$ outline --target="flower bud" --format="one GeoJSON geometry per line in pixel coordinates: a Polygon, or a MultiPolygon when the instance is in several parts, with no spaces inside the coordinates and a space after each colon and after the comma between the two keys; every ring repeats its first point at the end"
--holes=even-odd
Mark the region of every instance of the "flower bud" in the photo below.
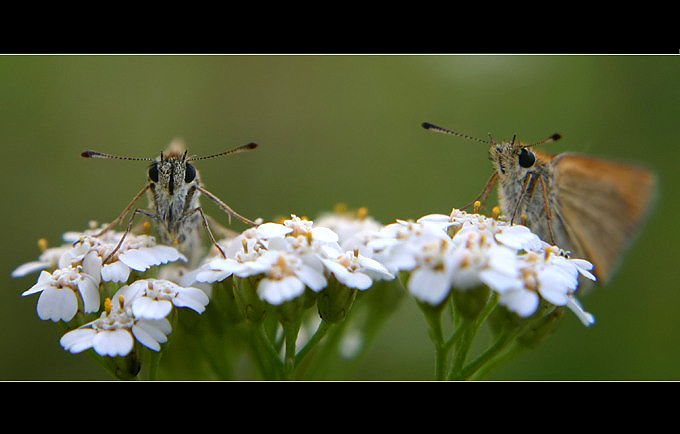
{"type": "Polygon", "coordinates": [[[480,286],[471,290],[462,291],[456,290],[452,290],[452,300],[457,313],[461,315],[464,319],[469,320],[476,318],[486,305],[492,290],[486,286],[480,286]]]}
{"type": "Polygon", "coordinates": [[[541,318],[537,318],[525,333],[518,337],[517,344],[532,349],[537,347],[540,344],[554,332],[561,319],[565,309],[564,307],[558,307],[550,313],[541,318]]]}
{"type": "Polygon", "coordinates": [[[351,307],[355,298],[357,290],[341,284],[332,276],[328,282],[328,286],[319,293],[317,299],[317,305],[321,318],[329,323],[339,322],[345,318],[351,307]]]}
{"type": "Polygon", "coordinates": [[[213,283],[212,285],[211,304],[214,307],[221,313],[228,323],[234,324],[238,323],[244,319],[244,316],[240,309],[235,296],[235,285],[233,277],[230,277],[222,281],[213,283]]]}
{"type": "Polygon", "coordinates": [[[241,278],[234,276],[234,293],[236,302],[242,315],[246,318],[254,322],[261,322],[265,318],[268,308],[267,304],[258,297],[257,290],[257,286],[262,278],[257,276],[241,278]]]}

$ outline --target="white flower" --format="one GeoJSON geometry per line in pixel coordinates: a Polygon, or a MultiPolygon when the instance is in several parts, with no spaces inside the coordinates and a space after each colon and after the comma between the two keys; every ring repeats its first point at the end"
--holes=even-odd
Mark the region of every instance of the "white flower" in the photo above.
{"type": "Polygon", "coordinates": [[[99,281],[89,274],[84,272],[82,266],[57,269],[52,273],[42,270],[36,284],[21,295],[25,296],[41,292],[37,305],[37,311],[39,318],[43,320],[62,321],[70,321],[78,311],[78,298],[82,299],[82,308],[85,313],[95,312],[99,310],[100,300],[98,285],[99,281]]]}
{"type": "Polygon", "coordinates": [[[200,289],[192,287],[184,287],[167,280],[155,279],[142,279],[120,288],[114,297],[123,296],[125,301],[125,305],[131,307],[133,315],[137,318],[152,319],[158,319],[165,318],[170,312],[173,306],[178,307],[187,307],[201,314],[209,302],[208,296],[200,289]]]}
{"type": "Polygon", "coordinates": [[[160,344],[167,342],[167,336],[171,331],[170,323],[165,318],[153,320],[136,318],[129,306],[124,306],[124,300],[112,305],[107,298],[105,310],[99,318],[67,333],[61,338],[60,343],[64,349],[72,353],[78,353],[92,347],[98,355],[111,357],[120,356],[126,356],[133,349],[135,340],[155,351],[160,351],[160,344]]]}
{"type": "Polygon", "coordinates": [[[263,300],[273,305],[279,305],[286,301],[291,300],[301,295],[304,291],[305,286],[317,292],[326,287],[327,281],[322,271],[317,264],[305,261],[299,256],[282,250],[271,250],[264,253],[257,261],[267,265],[264,276],[259,282],[257,290],[258,296],[263,300]]]}
{"type": "MultiPolygon", "coordinates": [[[[128,233],[120,247],[108,261],[101,266],[101,279],[105,281],[120,282],[126,282],[132,269],[142,272],[151,267],[179,260],[186,261],[186,258],[173,247],[156,244],[153,237],[146,235],[136,235],[128,233]]],[[[89,235],[84,235],[74,242],[73,248],[67,251],[60,259],[60,265],[76,263],[85,255],[95,251],[102,261],[107,259],[117,246],[123,233],[107,233],[100,238],[89,235]]]]}
{"type": "Polygon", "coordinates": [[[300,218],[291,213],[291,219],[286,220],[281,224],[271,222],[262,224],[257,227],[257,236],[262,239],[282,238],[286,236],[296,237],[300,236],[309,237],[313,240],[325,243],[334,243],[338,241],[338,235],[333,231],[326,227],[315,227],[312,221],[300,218]]]}
{"type": "Polygon", "coordinates": [[[549,245],[542,251],[530,251],[518,256],[519,261],[518,266],[520,277],[518,284],[501,293],[499,303],[523,317],[527,317],[534,313],[539,303],[539,296],[555,306],[567,306],[587,325],[593,324],[594,320],[592,316],[584,311],[574,297],[578,284],[579,273],[595,281],[595,277],[587,270],[592,269],[592,264],[582,259],[570,259],[563,255],[560,249],[549,245]]]}
{"type": "Polygon", "coordinates": [[[448,224],[438,221],[433,221],[426,219],[422,219],[417,222],[398,220],[381,228],[366,244],[372,251],[371,257],[382,263],[393,275],[403,270],[411,271],[417,264],[416,257],[424,246],[434,241],[451,239],[444,230],[448,224]]]}
{"type": "MultiPolygon", "coordinates": [[[[257,293],[260,298],[273,305],[278,305],[301,295],[306,287],[318,292],[327,285],[322,259],[329,255],[337,256],[341,253],[337,241],[337,236],[330,228],[314,227],[312,222],[292,215],[290,220],[280,223],[265,223],[247,231],[230,243],[226,252],[227,258],[218,257],[208,261],[190,274],[195,281],[209,283],[221,281],[233,275],[240,278],[255,276],[262,276],[258,284],[257,293]]],[[[191,281],[187,279],[181,282],[187,284],[191,281]]]]}
{"type": "Polygon", "coordinates": [[[37,261],[32,261],[21,265],[11,272],[11,277],[15,278],[24,276],[31,273],[45,269],[52,269],[57,268],[59,258],[72,246],[66,245],[57,247],[47,248],[40,255],[37,261]]]}
{"type": "Polygon", "coordinates": [[[323,214],[319,218],[315,220],[315,225],[319,227],[323,227],[331,229],[338,237],[338,242],[342,250],[347,251],[353,251],[358,249],[360,253],[366,256],[370,256],[372,252],[366,245],[367,241],[383,226],[380,223],[368,215],[365,208],[361,208],[355,212],[347,212],[339,209],[332,213],[323,214]]]}
{"type": "Polygon", "coordinates": [[[483,284],[499,294],[499,303],[522,317],[527,317],[535,313],[541,298],[557,306],[568,306],[587,326],[593,322],[592,315],[585,313],[574,297],[578,284],[579,274],[595,281],[590,271],[593,265],[583,259],[570,259],[558,248],[543,241],[526,227],[454,209],[450,216],[435,214],[424,216],[415,222],[399,220],[382,228],[366,244],[373,249],[373,257],[379,260],[393,273],[404,270],[410,272],[407,288],[412,295],[421,301],[436,305],[444,301],[451,289],[465,291],[483,284]]]}
{"type": "Polygon", "coordinates": [[[363,290],[372,286],[374,280],[389,280],[394,278],[394,275],[387,270],[384,266],[377,261],[359,254],[357,250],[353,252],[347,252],[333,259],[323,258],[322,261],[326,267],[336,278],[340,282],[348,287],[363,290]]]}

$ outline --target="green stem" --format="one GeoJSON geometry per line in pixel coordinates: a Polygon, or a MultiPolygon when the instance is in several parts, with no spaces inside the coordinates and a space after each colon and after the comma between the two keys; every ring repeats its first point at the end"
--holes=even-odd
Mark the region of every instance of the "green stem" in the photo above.
{"type": "Polygon", "coordinates": [[[502,365],[510,360],[515,358],[518,354],[524,351],[527,348],[515,345],[514,347],[503,355],[491,361],[480,368],[476,373],[472,374],[471,379],[478,380],[485,378],[492,372],[502,365]]]}
{"type": "Polygon", "coordinates": [[[456,349],[453,362],[453,365],[446,378],[457,378],[460,376],[475,336],[487,318],[497,305],[498,301],[498,295],[494,291],[483,309],[473,320],[463,319],[463,321],[446,345],[450,348],[455,345],[456,349]]]}
{"type": "Polygon", "coordinates": [[[516,330],[515,332],[504,333],[494,344],[463,369],[454,371],[451,380],[467,380],[499,353],[510,343],[511,343],[518,334],[516,330]]]}
{"type": "Polygon", "coordinates": [[[326,321],[322,319],[316,331],[309,341],[305,345],[295,356],[295,365],[298,366],[303,360],[321,341],[325,337],[328,332],[330,328],[331,324],[326,321]]]}
{"type": "Polygon", "coordinates": [[[442,310],[443,305],[436,306],[432,306],[425,303],[418,303],[423,312],[429,328],[429,336],[435,347],[435,378],[438,380],[445,380],[446,369],[448,358],[448,349],[444,340],[442,324],[442,310]]]}
{"type": "Polygon", "coordinates": [[[283,364],[281,361],[278,353],[266,335],[263,324],[261,323],[253,323],[251,328],[252,336],[251,343],[256,360],[265,379],[277,379],[280,375],[283,364]]]}
{"type": "Polygon", "coordinates": [[[152,381],[156,380],[159,366],[162,355],[160,351],[158,352],[152,351],[149,359],[148,380],[152,381]]]}
{"type": "Polygon", "coordinates": [[[294,323],[284,325],[285,350],[284,371],[284,378],[291,379],[295,368],[296,356],[295,354],[296,350],[296,343],[300,326],[300,322],[299,320],[294,323]]]}

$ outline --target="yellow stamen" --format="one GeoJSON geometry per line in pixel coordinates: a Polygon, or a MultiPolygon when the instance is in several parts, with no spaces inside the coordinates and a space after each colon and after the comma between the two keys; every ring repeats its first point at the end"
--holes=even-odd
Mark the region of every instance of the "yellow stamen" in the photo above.
{"type": "Polygon", "coordinates": [[[147,221],[146,220],[143,224],[143,228],[144,234],[149,235],[150,233],[150,231],[151,223],[147,221]]]}
{"type": "Polygon", "coordinates": [[[105,311],[106,315],[108,316],[109,315],[112,308],[111,304],[111,300],[110,298],[106,298],[104,303],[105,311]]]}
{"type": "Polygon", "coordinates": [[[367,217],[368,215],[368,211],[366,207],[360,207],[357,211],[357,218],[359,219],[363,219],[367,217]]]}
{"type": "Polygon", "coordinates": [[[333,212],[336,214],[343,214],[347,212],[347,205],[344,203],[337,203],[333,208],[333,212]]]}
{"type": "Polygon", "coordinates": [[[473,206],[473,210],[475,214],[478,214],[480,210],[481,206],[481,202],[478,200],[474,202],[473,206]]]}
{"type": "Polygon", "coordinates": [[[41,252],[43,252],[47,250],[48,246],[48,241],[44,238],[42,238],[38,240],[38,246],[41,252]]]}
{"type": "Polygon", "coordinates": [[[242,239],[242,245],[243,249],[246,254],[248,253],[248,248],[246,239],[242,239]]]}
{"type": "Polygon", "coordinates": [[[494,206],[492,210],[492,215],[493,219],[497,220],[499,218],[500,214],[500,209],[498,206],[494,206]]]}
{"type": "Polygon", "coordinates": [[[118,300],[121,311],[122,310],[124,309],[124,297],[123,295],[119,295],[118,300]]]}
{"type": "Polygon", "coordinates": [[[526,214],[522,214],[521,217],[521,224],[526,226],[527,224],[527,216],[526,214]]]}

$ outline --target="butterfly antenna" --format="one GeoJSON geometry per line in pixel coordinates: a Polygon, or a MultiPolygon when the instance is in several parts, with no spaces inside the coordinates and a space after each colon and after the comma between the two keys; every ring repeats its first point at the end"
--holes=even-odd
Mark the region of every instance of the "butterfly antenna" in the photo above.
{"type": "Polygon", "coordinates": [[[201,157],[193,157],[188,159],[187,161],[191,161],[202,160],[217,157],[223,156],[240,152],[248,150],[255,149],[258,145],[254,141],[245,145],[239,146],[230,150],[220,153],[212,155],[201,157]]]}
{"type": "Polygon", "coordinates": [[[531,145],[530,144],[531,147],[544,144],[547,143],[553,142],[558,140],[561,139],[562,136],[560,134],[556,133],[552,135],[543,140],[538,142],[531,145]]]}
{"type": "Polygon", "coordinates": [[[473,137],[455,132],[451,130],[438,126],[432,124],[427,122],[424,122],[420,125],[424,128],[431,131],[452,135],[468,139],[487,144],[492,144],[490,142],[473,137]]]}
{"type": "Polygon", "coordinates": [[[86,158],[112,159],[128,160],[145,161],[154,161],[150,158],[148,158],[125,157],[112,155],[90,150],[81,152],[81,157],[86,158]]]}

